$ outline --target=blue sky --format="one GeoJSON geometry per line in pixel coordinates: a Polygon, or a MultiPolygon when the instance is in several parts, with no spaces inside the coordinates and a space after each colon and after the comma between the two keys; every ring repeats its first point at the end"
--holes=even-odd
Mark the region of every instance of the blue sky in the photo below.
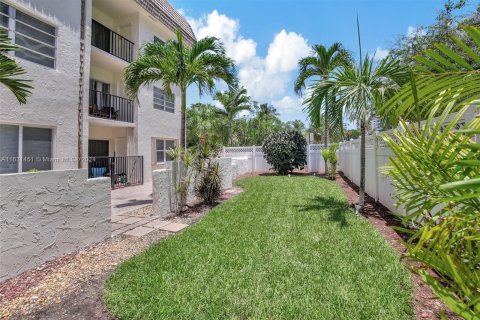
{"type": "MultiPolygon", "coordinates": [[[[372,53],[377,51],[378,56],[382,56],[400,34],[407,34],[409,27],[431,24],[443,6],[444,0],[316,0],[174,0],[170,0],[173,6],[180,10],[188,19],[198,37],[209,35],[217,36],[225,42],[228,54],[238,62],[239,76],[242,83],[249,91],[255,101],[272,103],[279,110],[281,119],[285,121],[299,119],[306,122],[302,109],[301,99],[293,93],[293,81],[297,74],[296,61],[307,53],[310,46],[316,43],[328,45],[338,41],[357,55],[356,16],[358,12],[360,21],[363,50],[372,53]]],[[[197,101],[211,102],[210,96],[200,98],[192,87],[188,95],[188,105],[197,101]]],[[[472,12],[477,2],[469,1],[462,12],[472,12]]]]}

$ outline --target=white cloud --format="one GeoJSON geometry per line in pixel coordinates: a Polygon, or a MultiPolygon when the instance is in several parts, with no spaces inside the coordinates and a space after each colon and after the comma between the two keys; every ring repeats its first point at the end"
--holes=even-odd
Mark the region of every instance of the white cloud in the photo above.
{"type": "Polygon", "coordinates": [[[294,110],[301,109],[303,100],[302,99],[298,97],[294,97],[287,95],[288,96],[284,96],[281,100],[275,101],[273,102],[275,102],[274,106],[279,109],[286,110],[294,110]]]}
{"type": "Polygon", "coordinates": [[[194,32],[198,39],[201,39],[207,36],[213,36],[220,39],[224,42],[227,54],[238,63],[242,63],[255,56],[256,52],[256,42],[251,39],[244,39],[238,32],[240,24],[238,20],[232,19],[223,14],[219,14],[216,9],[209,14],[198,19],[187,18],[194,32]]]}
{"type": "Polygon", "coordinates": [[[247,63],[240,67],[239,76],[240,81],[247,89],[254,99],[260,100],[263,99],[274,99],[284,95],[291,80],[292,73],[297,67],[298,60],[309,53],[309,48],[306,40],[300,35],[293,32],[287,32],[283,30],[276,35],[270,44],[267,55],[264,59],[257,56],[252,59],[247,63]]]}
{"type": "Polygon", "coordinates": [[[265,57],[258,56],[256,52],[257,43],[253,39],[245,38],[239,32],[240,24],[238,20],[229,17],[215,10],[197,19],[186,17],[198,39],[208,36],[215,36],[224,42],[227,54],[237,62],[239,81],[245,86],[253,100],[264,102],[282,101],[286,91],[291,84],[292,73],[297,67],[298,60],[309,53],[308,41],[299,34],[282,30],[274,36],[265,57]]]}
{"type": "Polygon", "coordinates": [[[184,9],[183,8],[179,8],[178,10],[177,8],[177,12],[181,14],[182,16],[186,17],[186,13],[184,9]]]}
{"type": "Polygon", "coordinates": [[[412,26],[408,26],[407,31],[407,36],[409,37],[413,36],[413,35],[415,32],[416,31],[416,27],[412,26]]]}
{"type": "Polygon", "coordinates": [[[421,28],[419,28],[412,26],[408,26],[406,35],[410,38],[417,34],[421,35],[425,35],[426,33],[424,29],[420,27],[421,28]]]}
{"type": "Polygon", "coordinates": [[[308,54],[310,49],[305,40],[302,36],[294,32],[287,33],[285,30],[281,30],[281,32],[276,35],[273,42],[269,44],[268,54],[266,58],[266,68],[267,72],[272,73],[289,72],[294,70],[297,66],[298,60],[308,54]]]}
{"type": "Polygon", "coordinates": [[[382,49],[379,45],[376,49],[374,57],[374,59],[378,61],[383,59],[387,57],[389,53],[389,50],[387,49],[382,49]]]}

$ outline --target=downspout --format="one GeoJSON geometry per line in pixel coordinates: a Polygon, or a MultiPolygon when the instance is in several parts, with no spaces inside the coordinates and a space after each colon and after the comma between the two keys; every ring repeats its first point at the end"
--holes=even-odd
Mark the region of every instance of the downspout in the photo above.
{"type": "Polygon", "coordinates": [[[83,168],[83,156],[84,158],[83,149],[83,113],[84,83],[84,77],[85,45],[85,40],[86,34],[85,30],[86,26],[86,0],[81,0],[81,9],[80,32],[80,56],[79,79],[79,92],[78,115],[78,167],[79,169],[83,168]]]}

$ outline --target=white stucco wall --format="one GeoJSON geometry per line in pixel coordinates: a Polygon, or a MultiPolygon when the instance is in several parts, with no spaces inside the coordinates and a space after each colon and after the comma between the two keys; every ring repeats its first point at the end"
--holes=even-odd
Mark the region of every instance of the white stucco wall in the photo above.
{"type": "Polygon", "coordinates": [[[228,189],[232,187],[233,183],[232,184],[234,177],[234,169],[232,166],[232,158],[218,158],[220,159],[215,159],[215,162],[219,164],[220,175],[222,182],[222,189],[228,189]]]}
{"type": "Polygon", "coordinates": [[[162,169],[158,170],[152,170],[152,196],[153,200],[152,205],[152,210],[153,214],[162,217],[167,216],[170,212],[170,197],[169,193],[170,183],[170,177],[171,171],[167,169],[162,169]]]}
{"type": "Polygon", "coordinates": [[[234,172],[234,177],[232,178],[235,178],[244,174],[252,172],[250,171],[252,170],[248,167],[251,166],[251,159],[245,158],[244,159],[240,158],[232,158],[232,164],[236,166],[236,170],[234,172]]]}
{"type": "MultiPolygon", "coordinates": [[[[53,128],[53,145],[52,156],[59,159],[72,158],[78,156],[78,113],[80,50],[80,0],[17,0],[5,2],[28,14],[57,28],[56,62],[56,68],[54,69],[19,58],[15,58],[26,71],[25,77],[32,80],[33,90],[25,105],[19,105],[16,99],[4,86],[0,86],[0,123],[53,128]]],[[[84,105],[88,104],[88,88],[90,44],[89,37],[90,31],[87,27],[87,35],[85,63],[85,75],[86,83],[84,97],[84,105]]],[[[62,169],[77,168],[78,164],[75,158],[70,161],[62,160],[53,163],[53,169],[62,169]]],[[[88,132],[88,108],[84,108],[84,120],[83,127],[84,133],[88,132]]],[[[85,133],[83,143],[83,149],[85,156],[88,149],[88,138],[85,133]]],[[[90,20],[91,1],[87,1],[87,21],[90,20]]]]}
{"type": "MultiPolygon", "coordinates": [[[[170,203],[172,199],[170,198],[171,178],[173,162],[166,162],[167,169],[152,170],[153,204],[152,202],[153,214],[163,217],[171,213],[170,208],[171,208],[170,203]]],[[[222,181],[222,188],[223,190],[231,188],[233,185],[233,180],[235,177],[236,167],[232,163],[232,158],[221,158],[213,160],[218,163],[220,168],[220,174],[222,181]]],[[[191,204],[198,200],[195,196],[193,188],[194,183],[192,182],[188,196],[188,203],[191,204]]]]}
{"type": "MultiPolygon", "coordinates": [[[[157,164],[155,160],[154,145],[154,138],[174,140],[179,144],[180,138],[181,117],[180,113],[181,103],[181,94],[179,88],[173,88],[173,92],[175,96],[175,113],[158,110],[153,108],[153,86],[141,88],[139,95],[138,118],[138,154],[144,156],[144,174],[146,182],[152,178],[152,170],[164,168],[164,164],[161,163],[157,164]]],[[[166,40],[172,37],[159,22],[155,23],[152,19],[139,14],[138,37],[136,43],[141,44],[145,42],[152,41],[155,35],[163,40],[166,40]]],[[[162,83],[158,82],[155,86],[162,88],[162,83]]]]}
{"type": "MultiPolygon", "coordinates": [[[[165,168],[165,163],[156,163],[156,156],[154,146],[155,139],[175,140],[179,144],[180,134],[180,120],[181,95],[179,88],[173,88],[175,96],[175,114],[153,108],[153,86],[141,88],[138,97],[138,103],[135,103],[135,128],[131,136],[136,145],[128,147],[129,155],[140,155],[144,157],[144,180],[147,182],[152,180],[152,170],[165,168]]],[[[113,30],[121,34],[134,43],[134,55],[136,56],[139,49],[143,43],[153,41],[155,36],[165,41],[176,37],[172,31],[150,16],[142,9],[132,2],[130,7],[131,13],[116,17],[100,8],[93,7],[93,18],[113,30]]],[[[90,71],[92,78],[111,84],[111,93],[120,96],[125,96],[123,76],[123,69],[110,69],[97,64],[93,59],[90,71]]],[[[101,130],[90,130],[90,139],[101,139],[101,130]]],[[[158,82],[155,86],[162,87],[162,83],[158,82]]],[[[109,135],[105,134],[105,139],[111,139],[109,135]]],[[[105,126],[106,131],[112,129],[105,126]]]]}
{"type": "Polygon", "coordinates": [[[10,278],[61,255],[72,252],[86,246],[100,241],[110,236],[111,195],[109,178],[87,179],[87,169],[82,169],[78,170],[47,171],[32,173],[6,174],[0,176],[0,242],[0,281],[10,278]]]}

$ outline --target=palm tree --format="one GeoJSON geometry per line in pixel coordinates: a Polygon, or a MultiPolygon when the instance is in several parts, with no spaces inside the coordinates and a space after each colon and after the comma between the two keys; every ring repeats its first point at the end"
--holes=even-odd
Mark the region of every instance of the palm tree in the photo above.
{"type": "Polygon", "coordinates": [[[230,91],[222,92],[217,92],[213,98],[218,101],[223,106],[223,110],[219,110],[220,114],[226,117],[227,121],[228,130],[227,137],[227,143],[231,145],[232,143],[232,125],[235,118],[238,113],[244,110],[251,110],[250,98],[247,94],[247,90],[242,87],[234,87],[230,91]]]}
{"type": "MultiPolygon", "coordinates": [[[[367,56],[357,64],[346,64],[331,72],[329,78],[317,81],[313,90],[311,98],[318,101],[325,101],[332,91],[336,92],[340,105],[344,106],[345,110],[351,121],[358,121],[360,126],[361,140],[360,173],[359,210],[363,209],[365,197],[365,141],[367,121],[371,115],[376,113],[377,111],[387,99],[395,94],[399,88],[408,78],[408,73],[406,67],[401,66],[399,62],[389,58],[383,60],[377,64],[372,57],[367,56]]],[[[315,103],[307,105],[309,115],[316,110],[318,104],[315,103]]]]}
{"type": "Polygon", "coordinates": [[[275,107],[266,103],[258,104],[255,100],[254,105],[254,109],[256,110],[257,116],[259,119],[263,119],[266,117],[272,116],[277,117],[279,114],[275,107]]]}
{"type": "MultiPolygon", "coordinates": [[[[334,43],[328,48],[319,44],[312,46],[312,51],[310,56],[303,58],[299,61],[299,74],[294,84],[294,89],[297,94],[301,96],[306,87],[308,81],[321,79],[326,80],[332,71],[351,60],[349,52],[339,43],[334,43]]],[[[328,134],[329,128],[343,128],[343,117],[342,108],[337,105],[335,99],[335,95],[333,92],[321,100],[317,100],[307,99],[305,102],[308,106],[310,120],[316,126],[320,126],[320,116],[323,112],[324,128],[324,147],[328,148],[328,134]]],[[[327,170],[327,162],[325,159],[325,170],[327,170]]]]}
{"type": "Polygon", "coordinates": [[[177,29],[176,40],[170,40],[165,43],[155,42],[145,43],[138,57],[126,68],[124,77],[128,96],[132,98],[137,98],[139,90],[142,86],[150,85],[158,81],[162,80],[164,91],[169,95],[173,95],[172,86],[177,85],[181,92],[181,147],[186,148],[186,140],[185,121],[187,88],[193,84],[197,85],[200,94],[213,93],[216,80],[223,80],[229,87],[236,84],[234,61],[226,56],[224,45],[216,37],[206,37],[198,41],[191,46],[185,46],[181,32],[177,29]]]}
{"type": "Polygon", "coordinates": [[[27,96],[31,93],[32,86],[29,85],[30,80],[21,79],[17,77],[25,74],[24,69],[18,65],[16,61],[7,55],[8,52],[18,50],[17,46],[10,44],[10,40],[5,30],[0,28],[0,83],[10,90],[20,104],[25,104],[27,96]]]}
{"type": "Polygon", "coordinates": [[[395,116],[401,128],[392,132],[392,137],[384,134],[383,138],[395,156],[391,158],[388,166],[384,167],[384,172],[392,178],[392,184],[397,190],[397,203],[405,207],[409,213],[402,219],[406,223],[421,221],[419,229],[412,233],[406,244],[406,258],[420,263],[418,268],[413,268],[451,310],[464,319],[480,319],[480,275],[478,271],[480,246],[479,218],[480,214],[480,180],[479,171],[480,145],[475,135],[480,133],[480,120],[478,116],[469,121],[465,114],[477,105],[480,98],[480,27],[467,26],[462,28],[465,33],[464,40],[457,35],[450,35],[452,46],[439,43],[414,58],[415,63],[408,83],[382,107],[381,113],[395,116]],[[405,121],[414,118],[418,125],[411,125],[405,121]],[[434,276],[426,270],[435,270],[434,276]],[[419,120],[426,120],[422,125],[419,120]]]}

